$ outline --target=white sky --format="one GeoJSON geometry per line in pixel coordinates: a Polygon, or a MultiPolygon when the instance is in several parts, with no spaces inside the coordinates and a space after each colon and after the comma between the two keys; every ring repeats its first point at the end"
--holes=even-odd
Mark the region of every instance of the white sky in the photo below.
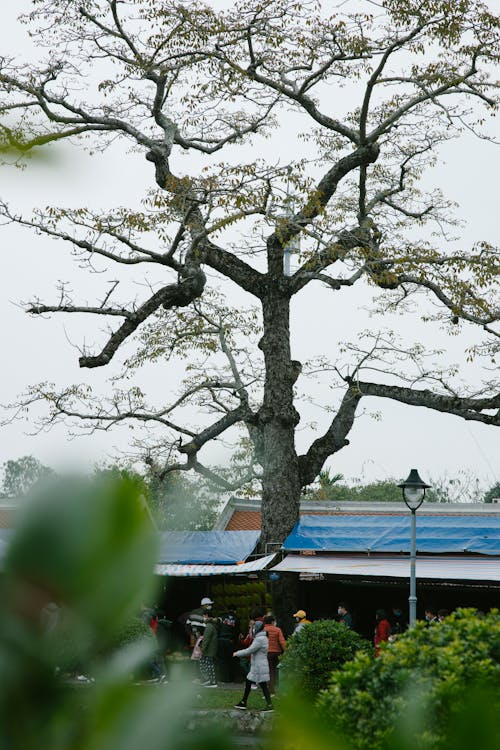
{"type": "MultiPolygon", "coordinates": [[[[104,368],[83,371],[78,368],[78,347],[84,339],[88,343],[105,341],[99,323],[88,316],[54,316],[49,320],[28,317],[16,303],[38,295],[46,304],[56,300],[55,282],[59,279],[71,281],[76,300],[90,300],[116,272],[90,277],[77,269],[68,252],[70,248],[16,227],[3,227],[1,231],[0,280],[0,350],[2,354],[0,403],[12,402],[28,385],[41,381],[55,381],[60,385],[85,381],[105,391],[108,377],[115,372],[104,368]]],[[[500,430],[424,409],[416,409],[385,400],[369,399],[364,406],[369,412],[381,411],[382,419],[377,421],[367,416],[358,420],[349,438],[351,444],[328,464],[351,479],[362,476],[367,480],[406,476],[410,468],[417,467],[425,480],[446,474],[451,478],[465,470],[477,475],[486,488],[499,479],[500,430]]],[[[57,148],[57,158],[49,164],[32,164],[23,172],[3,167],[0,171],[0,195],[19,211],[27,214],[34,205],[138,206],[147,189],[154,185],[152,169],[141,154],[126,154],[124,145],[92,158],[68,146],[57,148]]],[[[430,183],[438,181],[447,196],[461,204],[461,216],[468,221],[463,235],[466,245],[481,238],[497,244],[498,238],[500,147],[471,138],[445,145],[445,163],[428,176],[430,183]]],[[[15,422],[0,430],[0,463],[30,453],[54,468],[87,467],[129,447],[132,432],[127,429],[68,440],[68,430],[62,426],[42,435],[30,436],[32,415],[23,422],[15,422]]],[[[362,309],[362,298],[328,291],[312,286],[294,302],[293,315],[296,325],[293,355],[300,360],[321,352],[334,357],[338,338],[345,339],[372,324],[362,309]]],[[[409,340],[419,340],[424,329],[427,347],[444,346],[449,350],[449,362],[465,364],[464,350],[475,340],[470,326],[452,340],[415,320],[402,328],[409,340]]],[[[25,28],[15,22],[15,16],[28,2],[4,3],[0,12],[0,49],[30,56],[25,28]]],[[[153,394],[163,394],[165,379],[151,372],[145,376],[153,394]]],[[[222,445],[211,447],[210,460],[224,462],[228,456],[222,445]]],[[[304,423],[312,419],[324,424],[325,417],[312,408],[302,412],[304,423]]],[[[305,430],[298,432],[298,441],[304,449],[311,433],[305,430]]],[[[328,394],[320,389],[314,396],[319,402],[328,394]]]]}

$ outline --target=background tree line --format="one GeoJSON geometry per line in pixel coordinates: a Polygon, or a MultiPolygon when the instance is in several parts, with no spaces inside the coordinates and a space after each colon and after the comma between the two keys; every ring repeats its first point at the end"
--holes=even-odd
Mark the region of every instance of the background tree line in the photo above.
{"type": "MultiPolygon", "coordinates": [[[[201,530],[212,528],[227,496],[220,492],[219,487],[181,472],[170,473],[161,478],[151,465],[143,472],[115,464],[94,467],[94,475],[120,479],[131,478],[141,487],[159,527],[164,529],[201,530]]],[[[333,473],[326,469],[320,473],[317,482],[306,489],[302,497],[309,501],[400,502],[402,498],[398,484],[400,480],[394,477],[370,482],[360,479],[349,482],[340,474],[333,473]]],[[[485,491],[471,473],[464,470],[453,479],[445,475],[429,480],[433,487],[426,493],[426,501],[443,503],[460,502],[492,503],[496,498],[500,498],[500,482],[496,482],[485,491]]],[[[0,489],[0,498],[22,498],[38,483],[55,476],[56,472],[31,455],[4,462],[2,467],[3,473],[0,489]]],[[[217,472],[225,471],[218,467],[217,472]]]]}
{"type": "MultiPolygon", "coordinates": [[[[160,480],[150,468],[142,473],[125,465],[109,464],[94,467],[94,478],[104,477],[119,480],[130,480],[137,485],[147,501],[152,514],[159,528],[166,530],[203,530],[212,528],[223,503],[221,495],[207,484],[179,472],[169,474],[160,480]]],[[[18,459],[6,461],[2,466],[3,472],[0,487],[0,497],[21,499],[39,484],[48,479],[56,479],[56,472],[29,454],[18,459]]]]}

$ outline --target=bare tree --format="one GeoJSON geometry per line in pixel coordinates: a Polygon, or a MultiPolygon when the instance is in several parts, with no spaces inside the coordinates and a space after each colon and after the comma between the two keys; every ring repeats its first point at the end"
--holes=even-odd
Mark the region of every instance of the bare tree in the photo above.
{"type": "MultiPolygon", "coordinates": [[[[128,420],[162,428],[163,434],[148,447],[162,473],[187,469],[217,479],[199,456],[205,446],[242,424],[252,449],[252,461],[239,477],[218,477],[227,490],[257,479],[262,483],[262,543],[281,541],[297,519],[301,489],[315,480],[327,459],[345,447],[359,404],[374,395],[492,425],[500,425],[500,396],[491,376],[476,392],[452,383],[448,373],[429,368],[424,351],[403,345],[387,334],[377,333],[348,345],[349,363],[321,366],[342,389],[339,402],[330,404],[330,426],[299,456],[294,438],[300,417],[295,399],[306,368],[291,356],[290,301],[310,284],[323,284],[335,295],[366,285],[376,291],[379,311],[420,308],[438,323],[476,326],[478,355],[498,349],[498,307],[494,305],[498,250],[484,241],[469,249],[450,239],[453,207],[437,189],[427,193],[421,186],[422,172],[435,162],[441,143],[471,130],[480,134],[483,117],[498,107],[498,87],[492,74],[500,53],[500,18],[478,0],[356,0],[318,11],[315,4],[285,0],[247,0],[221,12],[199,2],[132,0],[39,0],[27,19],[47,56],[37,65],[2,59],[0,73],[3,142],[24,150],[60,139],[89,143],[95,152],[120,139],[143,152],[154,170],[156,186],[148,195],[143,211],[45,209],[25,218],[3,204],[3,218],[65,242],[90,268],[99,259],[113,267],[113,281],[122,265],[158,270],[149,294],[134,301],[119,301],[116,281],[95,304],[77,302],[62,284],[56,303],[30,302],[28,313],[85,313],[111,322],[108,336],[97,351],[81,351],[81,368],[105,367],[131,338],[139,347],[128,363],[131,368],[146,360],[199,357],[183,390],[153,409],[139,388],[116,390],[107,401],[95,402],[88,389],[74,385],[59,393],[47,385],[35,386],[22,402],[23,407],[41,398],[50,404],[48,422],[76,418],[91,428],[105,429],[128,420]],[[297,158],[284,166],[257,158],[261,136],[291,134],[299,115],[304,132],[296,139],[297,158]],[[213,297],[213,288],[225,280],[230,300],[235,288],[254,298],[258,313],[231,309],[230,303],[213,297]],[[284,254],[300,238],[297,270],[285,274],[284,254]],[[190,173],[181,170],[180,153],[197,154],[190,173]],[[213,371],[206,363],[215,350],[224,358],[213,371]],[[288,183],[294,202],[281,211],[288,183]]],[[[327,323],[340,329],[342,320],[327,323]]]]}

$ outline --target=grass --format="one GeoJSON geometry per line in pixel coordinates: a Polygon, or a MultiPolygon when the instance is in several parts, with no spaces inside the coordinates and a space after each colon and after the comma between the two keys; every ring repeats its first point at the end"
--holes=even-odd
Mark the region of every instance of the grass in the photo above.
{"type": "MultiPolygon", "coordinates": [[[[235,704],[239,702],[243,694],[243,683],[240,690],[228,689],[221,687],[210,689],[204,688],[198,685],[192,685],[193,689],[188,698],[188,707],[194,709],[223,709],[228,710],[233,708],[235,704]]],[[[248,700],[248,709],[258,711],[264,708],[265,704],[264,698],[260,690],[252,690],[248,700]]],[[[154,686],[143,685],[140,689],[159,690],[164,690],[167,695],[169,691],[175,691],[179,683],[174,682],[170,682],[163,686],[154,686]]]]}
{"type": "MultiPolygon", "coordinates": [[[[243,687],[241,693],[233,689],[216,688],[216,689],[205,689],[198,686],[192,696],[191,707],[198,709],[231,709],[241,698],[243,691],[243,687]]],[[[263,703],[262,697],[260,702],[263,703]]]]}
{"type": "MultiPolygon", "coordinates": [[[[219,688],[215,689],[206,689],[202,688],[198,689],[193,693],[191,707],[195,709],[231,709],[241,700],[243,693],[243,684],[240,690],[219,688]]],[[[265,705],[265,701],[260,689],[251,691],[247,703],[248,709],[259,711],[263,709],[265,705]]],[[[276,705],[276,698],[272,698],[275,707],[276,705]]]]}

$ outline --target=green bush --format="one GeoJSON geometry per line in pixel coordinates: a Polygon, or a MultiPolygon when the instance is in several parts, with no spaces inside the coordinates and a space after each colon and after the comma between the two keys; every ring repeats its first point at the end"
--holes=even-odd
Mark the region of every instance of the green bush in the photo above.
{"type": "Polygon", "coordinates": [[[446,746],[446,728],[458,722],[466,697],[487,689],[499,704],[493,708],[500,716],[500,613],[496,610],[483,617],[477,616],[475,610],[463,609],[446,619],[444,623],[429,627],[421,623],[384,648],[379,658],[373,659],[363,652],[341,670],[333,674],[329,688],[319,698],[319,707],[324,717],[346,737],[357,750],[378,750],[394,740],[400,726],[410,715],[414,716],[415,745],[422,750],[435,750],[446,746]]]}
{"type": "Polygon", "coordinates": [[[114,648],[119,648],[143,640],[149,641],[153,646],[156,642],[154,634],[151,628],[142,620],[138,616],[130,620],[116,633],[113,645],[114,648]]]}
{"type": "Polygon", "coordinates": [[[319,690],[327,687],[332,670],[336,670],[347,661],[352,659],[359,650],[366,652],[371,650],[370,644],[358,634],[344,625],[332,620],[318,620],[304,627],[290,638],[287,645],[287,649],[281,661],[282,667],[286,675],[286,680],[296,684],[302,692],[310,696],[316,695],[319,690]]]}

